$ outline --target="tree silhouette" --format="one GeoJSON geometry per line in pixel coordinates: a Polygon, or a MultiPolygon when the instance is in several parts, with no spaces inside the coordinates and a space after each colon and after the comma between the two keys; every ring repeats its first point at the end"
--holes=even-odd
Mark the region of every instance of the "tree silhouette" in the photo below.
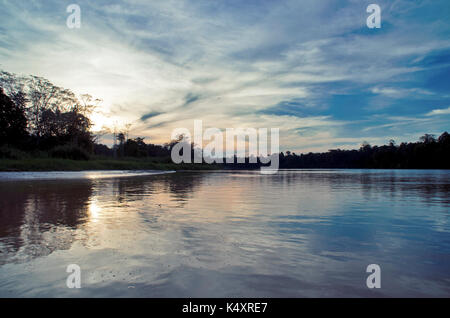
{"type": "MultiPolygon", "coordinates": [[[[44,78],[35,76],[23,77],[0,70],[0,87],[4,87],[4,93],[14,102],[16,111],[22,112],[25,117],[25,128],[30,132],[30,137],[27,143],[27,148],[30,150],[37,149],[46,151],[58,146],[79,147],[84,151],[92,152],[95,138],[90,130],[91,123],[88,117],[99,102],[99,100],[95,100],[88,94],[81,95],[79,100],[71,90],[59,87],[44,78]]],[[[6,132],[3,128],[2,132],[12,138],[13,131],[6,132]]],[[[23,115],[20,120],[23,122],[23,115]]],[[[13,125],[18,126],[18,122],[13,125]]]]}
{"type": "Polygon", "coordinates": [[[27,126],[26,118],[24,113],[24,109],[17,106],[15,104],[9,97],[5,95],[2,88],[0,86],[0,145],[4,145],[6,144],[14,146],[19,146],[27,134],[26,130],[27,126]]]}
{"type": "Polygon", "coordinates": [[[420,141],[426,144],[432,143],[436,142],[436,139],[434,135],[430,134],[426,134],[421,137],[420,136],[420,141]]]}

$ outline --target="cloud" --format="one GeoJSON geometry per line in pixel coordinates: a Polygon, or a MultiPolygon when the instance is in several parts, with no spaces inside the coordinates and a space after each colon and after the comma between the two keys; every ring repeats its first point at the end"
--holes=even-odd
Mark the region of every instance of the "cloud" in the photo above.
{"type": "Polygon", "coordinates": [[[402,88],[382,87],[374,87],[371,91],[372,93],[377,94],[384,95],[388,97],[395,98],[413,97],[417,97],[419,95],[433,95],[433,92],[428,91],[428,90],[417,88],[412,88],[406,89],[402,88]]]}
{"type": "Polygon", "coordinates": [[[203,119],[205,123],[219,128],[236,127],[280,127],[285,147],[324,149],[333,146],[345,146],[359,138],[378,141],[386,136],[384,129],[406,139],[416,129],[442,130],[446,123],[432,117],[445,110],[431,110],[428,106],[450,102],[450,97],[442,92],[450,80],[447,75],[449,65],[450,35],[446,1],[379,1],[382,11],[382,29],[370,30],[365,25],[367,3],[359,1],[340,3],[331,0],[229,1],[146,1],[140,0],[78,1],[82,14],[82,29],[72,31],[66,27],[66,3],[54,0],[42,1],[2,1],[0,16],[0,66],[10,72],[40,75],[79,94],[87,92],[104,100],[102,112],[110,116],[107,122],[120,126],[133,122],[131,134],[150,137],[153,142],[164,142],[169,139],[173,128],[191,126],[194,119],[203,119]],[[425,113],[428,120],[412,121],[404,118],[420,118],[425,113]],[[386,111],[383,121],[373,115],[386,111]]]}
{"type": "Polygon", "coordinates": [[[445,115],[450,114],[450,107],[449,107],[445,109],[435,109],[426,114],[426,116],[432,116],[441,115],[445,115]]]}
{"type": "Polygon", "coordinates": [[[153,112],[147,113],[141,116],[141,121],[146,121],[147,119],[155,117],[160,115],[164,113],[153,111],[153,112]]]}
{"type": "Polygon", "coordinates": [[[197,95],[192,93],[188,93],[185,97],[185,103],[184,101],[183,107],[185,107],[192,103],[193,103],[200,99],[200,95],[197,95]]]}

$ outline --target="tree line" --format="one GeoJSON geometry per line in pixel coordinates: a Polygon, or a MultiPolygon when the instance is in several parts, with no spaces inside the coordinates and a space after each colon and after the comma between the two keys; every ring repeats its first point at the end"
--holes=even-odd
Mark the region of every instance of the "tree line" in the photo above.
{"type": "Polygon", "coordinates": [[[416,142],[403,142],[397,146],[392,139],[387,145],[379,146],[373,146],[364,142],[358,150],[345,150],[337,149],[322,153],[311,153],[298,155],[290,152],[280,153],[280,168],[363,168],[386,169],[450,169],[450,136],[446,131],[437,138],[431,134],[425,134],[416,142]]]}
{"type": "MultiPolygon", "coordinates": [[[[114,145],[111,147],[98,143],[98,136],[91,131],[92,124],[89,117],[101,101],[87,94],[77,97],[72,91],[57,86],[44,78],[35,76],[19,76],[0,70],[0,158],[14,158],[14,149],[33,154],[43,152],[53,157],[81,160],[87,160],[94,156],[117,158],[160,158],[161,161],[170,162],[171,150],[176,143],[184,140],[182,136],[163,145],[147,144],[144,137],[128,138],[128,132],[114,133],[114,145]]],[[[295,154],[289,151],[279,153],[280,168],[343,168],[424,169],[431,168],[450,169],[450,135],[445,131],[439,137],[429,134],[422,136],[419,141],[396,145],[392,139],[387,146],[375,146],[365,143],[357,150],[347,150],[335,149],[322,153],[295,154]]],[[[260,163],[249,163],[249,158],[245,158],[246,163],[237,163],[236,157],[233,164],[224,163],[222,167],[233,169],[251,169],[261,167],[260,163]]],[[[195,144],[191,144],[191,152],[194,153],[195,144]]]]}
{"type": "MultiPolygon", "coordinates": [[[[284,169],[314,169],[318,168],[325,169],[394,169],[450,169],[450,135],[447,131],[437,137],[431,134],[426,134],[419,138],[418,142],[403,142],[397,146],[394,140],[390,140],[388,144],[383,146],[371,145],[364,142],[359,149],[350,150],[332,149],[326,152],[299,154],[289,151],[279,153],[279,168],[284,169]]],[[[263,165],[257,157],[257,163],[251,163],[249,157],[245,158],[245,163],[238,163],[236,156],[231,163],[224,163],[223,166],[228,169],[255,169],[259,168],[263,165]]]]}
{"type": "Polygon", "coordinates": [[[128,134],[124,132],[114,133],[114,144],[112,148],[97,142],[100,135],[95,134],[91,131],[92,123],[89,117],[101,101],[86,93],[78,97],[70,90],[60,87],[41,77],[33,76],[20,76],[4,71],[0,71],[0,158],[14,158],[16,150],[33,154],[47,154],[52,157],[87,160],[93,155],[118,158],[131,157],[143,158],[148,157],[170,157],[170,143],[163,145],[146,144],[143,137],[128,138],[128,134]]]}

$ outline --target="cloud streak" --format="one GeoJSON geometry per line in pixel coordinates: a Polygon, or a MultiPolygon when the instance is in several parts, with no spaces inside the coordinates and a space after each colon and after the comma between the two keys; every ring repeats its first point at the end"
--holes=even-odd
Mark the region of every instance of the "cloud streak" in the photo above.
{"type": "Polygon", "coordinates": [[[420,128],[430,133],[438,133],[448,128],[448,120],[435,115],[445,115],[449,103],[450,69],[450,32],[447,1],[379,1],[382,9],[382,29],[370,30],[365,26],[367,1],[350,1],[337,5],[335,1],[171,1],[116,0],[112,1],[78,1],[82,11],[82,29],[70,30],[65,25],[65,4],[60,1],[14,1],[2,0],[0,16],[0,67],[12,72],[41,75],[78,93],[88,92],[104,100],[102,113],[109,115],[102,122],[106,125],[133,123],[131,135],[147,136],[154,142],[167,142],[173,128],[192,126],[194,119],[202,119],[205,123],[219,128],[234,127],[279,127],[282,138],[282,148],[302,152],[312,149],[322,150],[370,140],[383,142],[384,138],[411,138],[420,128]],[[415,125],[408,125],[412,120],[391,120],[395,117],[416,118],[415,125]]]}
{"type": "Polygon", "coordinates": [[[435,109],[425,115],[429,116],[444,115],[450,115],[450,107],[449,107],[445,109],[435,109]]]}

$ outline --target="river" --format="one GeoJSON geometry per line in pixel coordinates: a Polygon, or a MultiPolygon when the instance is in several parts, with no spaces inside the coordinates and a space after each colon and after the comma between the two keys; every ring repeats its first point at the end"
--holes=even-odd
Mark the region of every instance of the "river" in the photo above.
{"type": "Polygon", "coordinates": [[[233,171],[158,173],[153,172],[27,173],[0,173],[0,297],[413,297],[450,297],[450,171],[434,170],[284,170],[274,175],[263,175],[256,171],[233,171]],[[380,266],[381,288],[369,289],[366,284],[368,264],[376,264],[380,266]],[[81,288],[68,288],[66,282],[70,274],[65,271],[71,263],[80,267],[81,288]]]}

